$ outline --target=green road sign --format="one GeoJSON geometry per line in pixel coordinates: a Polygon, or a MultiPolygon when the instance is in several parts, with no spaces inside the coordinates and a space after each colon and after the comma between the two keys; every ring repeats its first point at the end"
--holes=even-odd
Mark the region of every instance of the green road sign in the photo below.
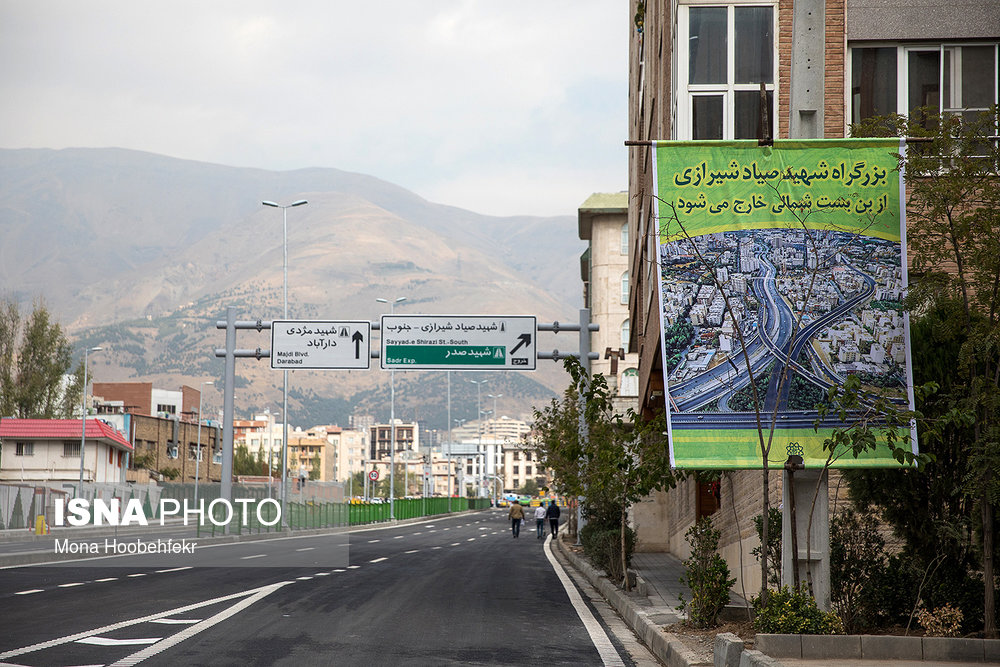
{"type": "Polygon", "coordinates": [[[436,370],[536,370],[536,318],[532,316],[470,316],[386,315],[381,318],[381,341],[380,364],[383,369],[436,370]]]}

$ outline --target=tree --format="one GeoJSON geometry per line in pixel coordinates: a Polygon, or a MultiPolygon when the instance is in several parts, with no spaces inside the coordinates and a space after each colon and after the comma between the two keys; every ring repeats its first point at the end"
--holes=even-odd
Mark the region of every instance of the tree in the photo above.
{"type": "MultiPolygon", "coordinates": [[[[946,522],[952,535],[961,534],[961,529],[977,511],[978,548],[984,587],[983,620],[986,637],[996,637],[994,578],[994,527],[1000,494],[1000,236],[996,233],[1000,226],[1000,148],[995,140],[1000,115],[996,107],[975,117],[920,109],[909,116],[878,117],[852,127],[852,133],[859,136],[913,136],[899,162],[908,175],[908,237],[914,281],[905,304],[912,311],[921,314],[920,334],[938,343],[929,348],[930,357],[913,366],[941,384],[940,392],[922,408],[933,420],[921,439],[949,465],[931,467],[932,483],[910,487],[918,517],[900,517],[893,498],[878,500],[858,487],[863,499],[881,506],[894,526],[915,541],[913,548],[932,550],[938,545],[922,541],[946,522]],[[920,528],[914,525],[922,513],[943,520],[920,528]],[[952,497],[940,497],[952,482],[952,497]]],[[[954,553],[976,556],[963,550],[954,553]]]]}
{"type": "Polygon", "coordinates": [[[675,487],[678,478],[669,466],[667,448],[660,435],[666,426],[662,416],[646,421],[630,409],[625,417],[615,411],[605,378],[600,374],[589,377],[577,359],[567,358],[563,364],[572,378],[561,402],[554,400],[543,411],[535,410],[535,450],[542,465],[554,471],[554,486],[562,495],[586,497],[583,512],[591,532],[616,531],[618,538],[618,562],[612,568],[623,575],[625,588],[629,585],[626,574],[630,552],[627,513],[630,506],[654,490],[675,487]],[[581,425],[587,426],[585,438],[581,433],[581,425]]]}
{"type": "Polygon", "coordinates": [[[70,374],[72,365],[72,349],[60,325],[52,321],[49,312],[41,301],[35,302],[32,312],[25,323],[18,305],[10,300],[0,303],[0,415],[12,415],[22,418],[70,418],[79,404],[83,387],[83,363],[77,366],[72,380],[66,385],[63,378],[70,374]]]}
{"type": "Polygon", "coordinates": [[[244,443],[235,447],[233,458],[233,474],[238,475],[255,476],[265,474],[267,469],[267,464],[263,457],[263,450],[258,450],[256,456],[250,453],[249,449],[244,443]]]}

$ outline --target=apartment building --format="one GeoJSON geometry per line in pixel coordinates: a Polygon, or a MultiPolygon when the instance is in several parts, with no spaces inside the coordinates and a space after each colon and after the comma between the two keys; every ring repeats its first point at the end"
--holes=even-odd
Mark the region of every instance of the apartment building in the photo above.
{"type": "MultiPolygon", "coordinates": [[[[658,221],[654,204],[654,151],[651,140],[754,140],[846,137],[851,122],[886,113],[908,113],[921,106],[952,113],[976,112],[999,102],[1000,3],[990,0],[899,2],[895,0],[783,0],[776,2],[709,0],[631,0],[628,18],[630,34],[629,60],[628,239],[630,264],[627,277],[629,334],[626,350],[638,355],[637,393],[639,411],[647,417],[665,409],[657,244],[658,221]]],[[[720,551],[747,591],[760,588],[760,570],[750,550],[757,541],[751,520],[762,504],[760,471],[726,472],[718,483],[702,484],[690,479],[668,494],[654,494],[634,509],[640,549],[665,549],[682,556],[688,553],[683,534],[699,516],[711,516],[722,533],[720,551]]],[[[771,506],[781,503],[781,472],[771,478],[771,506]]]]}

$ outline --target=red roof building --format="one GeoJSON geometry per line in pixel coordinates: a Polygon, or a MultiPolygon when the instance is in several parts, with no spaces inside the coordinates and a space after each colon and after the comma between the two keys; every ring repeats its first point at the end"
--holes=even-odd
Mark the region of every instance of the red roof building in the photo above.
{"type": "MultiPolygon", "coordinates": [[[[0,421],[0,482],[32,482],[79,481],[82,421],[77,419],[30,419],[4,418],[0,421]]],[[[87,418],[86,423],[86,441],[84,449],[84,482],[117,483],[124,481],[124,475],[133,447],[125,435],[105,422],[95,418],[87,418]]]]}

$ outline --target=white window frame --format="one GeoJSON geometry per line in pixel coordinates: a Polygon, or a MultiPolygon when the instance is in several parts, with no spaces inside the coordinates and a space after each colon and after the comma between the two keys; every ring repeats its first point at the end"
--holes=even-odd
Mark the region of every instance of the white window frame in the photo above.
{"type": "Polygon", "coordinates": [[[693,98],[697,96],[721,95],[723,99],[723,127],[722,140],[732,140],[735,133],[734,105],[736,91],[759,91],[759,84],[735,84],[735,7],[770,7],[772,11],[772,82],[765,87],[773,96],[770,110],[771,127],[777,130],[778,72],[778,6],[776,2],[742,1],[727,2],[681,2],[678,8],[676,50],[678,91],[675,130],[676,138],[682,140],[692,140],[693,98]],[[725,84],[689,84],[690,53],[688,48],[690,32],[689,11],[693,7],[727,7],[727,80],[725,84]]]}
{"type": "MultiPolygon", "coordinates": [[[[997,82],[1000,65],[1000,40],[995,41],[958,42],[943,40],[942,41],[910,44],[892,41],[852,43],[848,45],[848,56],[845,98],[848,118],[853,118],[854,111],[852,94],[853,78],[853,61],[856,49],[895,48],[896,54],[896,114],[909,115],[909,55],[915,52],[936,52],[939,56],[938,89],[937,107],[941,113],[986,110],[982,107],[944,107],[945,86],[944,81],[944,55],[946,50],[985,46],[994,48],[994,68],[993,79],[997,82]]],[[[952,57],[951,89],[961,94],[961,57],[952,57]]],[[[994,91],[994,103],[1000,103],[1000,81],[994,91]]],[[[953,95],[953,103],[959,95],[953,95]]]]}
{"type": "Polygon", "coordinates": [[[620,304],[628,304],[629,300],[629,271],[627,270],[621,275],[620,282],[620,304]]]}
{"type": "Polygon", "coordinates": [[[24,457],[32,457],[34,454],[34,442],[17,442],[15,445],[15,456],[24,457]]]}

